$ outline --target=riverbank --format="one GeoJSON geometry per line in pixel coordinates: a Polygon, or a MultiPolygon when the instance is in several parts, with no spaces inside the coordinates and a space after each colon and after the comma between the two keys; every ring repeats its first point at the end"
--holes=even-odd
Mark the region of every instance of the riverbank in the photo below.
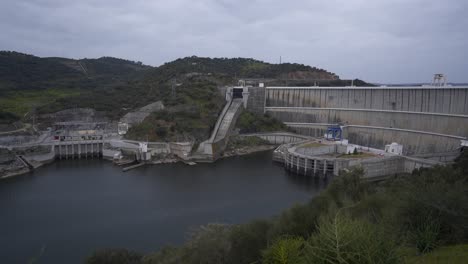
{"type": "Polygon", "coordinates": [[[55,153],[51,152],[46,153],[28,153],[30,154],[19,153],[23,155],[18,155],[14,154],[14,157],[10,158],[10,162],[0,165],[0,180],[22,175],[30,172],[38,168],[55,161],[55,153]]]}
{"type": "Polygon", "coordinates": [[[27,168],[23,168],[15,171],[7,172],[1,172],[0,176],[0,180],[6,179],[21,175],[28,173],[32,171],[27,168]]]}
{"type": "MultiPolygon", "coordinates": [[[[55,154],[51,152],[49,153],[29,156],[25,155],[23,157],[27,162],[33,166],[33,169],[29,169],[22,164],[18,162],[18,166],[15,168],[11,168],[7,170],[0,170],[0,180],[9,178],[25,174],[45,165],[56,161],[55,154]]],[[[232,157],[252,154],[258,152],[269,151],[274,149],[277,147],[274,145],[260,145],[256,146],[244,146],[233,149],[226,150],[221,159],[232,157]]],[[[195,165],[192,163],[189,164],[190,158],[183,160],[179,158],[167,157],[162,157],[146,162],[147,165],[151,165],[170,164],[174,163],[181,162],[188,165],[195,165]]],[[[112,157],[108,156],[103,156],[103,160],[112,162],[113,161],[112,157]]]]}
{"type": "Polygon", "coordinates": [[[223,158],[246,155],[258,152],[273,150],[278,146],[274,145],[259,145],[257,146],[245,146],[230,150],[226,150],[222,157],[223,158]]]}

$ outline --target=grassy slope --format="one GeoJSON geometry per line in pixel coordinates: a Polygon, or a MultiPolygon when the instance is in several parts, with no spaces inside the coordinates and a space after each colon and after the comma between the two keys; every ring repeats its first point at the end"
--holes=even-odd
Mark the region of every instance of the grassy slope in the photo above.
{"type": "Polygon", "coordinates": [[[81,93],[79,90],[68,89],[64,89],[48,88],[49,89],[33,90],[29,90],[19,91],[0,98],[1,111],[9,112],[17,115],[22,116],[34,108],[49,104],[51,101],[56,100],[63,98],[77,96],[81,93]]]}

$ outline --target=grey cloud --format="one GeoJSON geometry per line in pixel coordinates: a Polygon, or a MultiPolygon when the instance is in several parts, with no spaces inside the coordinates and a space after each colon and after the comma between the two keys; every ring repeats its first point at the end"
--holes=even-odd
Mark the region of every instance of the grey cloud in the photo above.
{"type": "Polygon", "coordinates": [[[142,61],[148,64],[157,65],[180,57],[194,55],[215,57],[251,57],[277,63],[280,55],[287,61],[307,64],[331,70],[344,78],[357,78],[378,82],[413,82],[429,80],[434,72],[445,72],[451,81],[468,81],[467,71],[468,23],[468,3],[464,0],[437,1],[433,0],[385,0],[379,1],[357,0],[302,1],[232,0],[189,0],[155,1],[135,0],[131,1],[115,0],[3,0],[0,5],[0,50],[15,50],[42,56],[90,57],[113,56],[142,61]]]}

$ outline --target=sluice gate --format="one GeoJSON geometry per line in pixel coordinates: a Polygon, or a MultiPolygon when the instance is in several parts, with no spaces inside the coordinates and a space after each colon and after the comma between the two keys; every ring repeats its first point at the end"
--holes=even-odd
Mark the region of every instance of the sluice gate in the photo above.
{"type": "Polygon", "coordinates": [[[91,140],[89,141],[65,141],[57,142],[54,146],[54,150],[56,159],[84,159],[101,158],[103,153],[103,140],[91,140]]]}

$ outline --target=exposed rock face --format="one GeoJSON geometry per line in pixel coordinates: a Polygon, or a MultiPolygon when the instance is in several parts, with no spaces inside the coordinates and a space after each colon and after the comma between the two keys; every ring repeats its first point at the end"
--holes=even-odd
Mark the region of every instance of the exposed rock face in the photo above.
{"type": "Polygon", "coordinates": [[[77,121],[80,122],[107,122],[108,120],[104,114],[93,109],[89,108],[74,108],[72,109],[68,109],[60,111],[55,113],[42,115],[40,117],[41,121],[48,123],[77,121]]]}
{"type": "Polygon", "coordinates": [[[13,152],[9,151],[9,150],[4,148],[0,148],[0,165],[3,164],[11,163],[11,162],[15,161],[16,158],[13,152]]]}
{"type": "Polygon", "coordinates": [[[120,119],[120,122],[128,123],[130,127],[131,126],[136,125],[142,122],[149,115],[153,112],[159,111],[164,109],[164,105],[161,101],[157,101],[157,102],[152,103],[141,108],[133,112],[128,113],[120,119]]]}

